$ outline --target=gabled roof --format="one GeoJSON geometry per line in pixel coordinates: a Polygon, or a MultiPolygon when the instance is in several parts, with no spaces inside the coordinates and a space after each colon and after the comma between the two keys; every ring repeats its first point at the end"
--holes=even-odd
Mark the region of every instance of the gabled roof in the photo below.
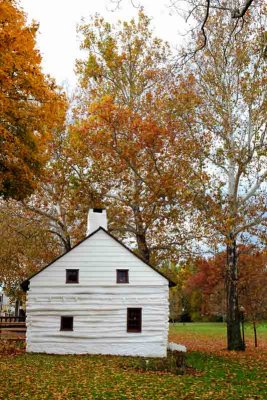
{"type": "Polygon", "coordinates": [[[74,246],[68,251],[67,251],[52,261],[37,272],[33,274],[28,278],[21,283],[21,288],[26,292],[29,288],[29,284],[31,279],[47,268],[55,262],[70,252],[75,248],[101,230],[103,231],[109,236],[122,246],[128,251],[160,275],[169,281],[169,287],[177,286],[176,285],[176,283],[175,283],[162,273],[158,271],[155,267],[143,260],[143,258],[135,253],[125,245],[119,240],[102,227],[99,227],[99,228],[83,239],[74,246]]]}

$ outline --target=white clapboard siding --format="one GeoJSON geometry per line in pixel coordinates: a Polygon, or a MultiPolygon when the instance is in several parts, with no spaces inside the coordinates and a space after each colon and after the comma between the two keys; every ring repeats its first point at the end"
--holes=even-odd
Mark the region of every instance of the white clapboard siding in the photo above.
{"type": "Polygon", "coordinates": [[[168,281],[121,245],[103,230],[100,230],[31,279],[27,299],[27,351],[63,354],[98,354],[131,355],[162,357],[166,356],[168,330],[168,281]],[[142,307],[142,332],[138,333],[127,332],[127,307],[142,307]],[[79,268],[79,284],[65,284],[67,268],[79,268]],[[74,316],[74,331],[60,331],[60,324],[61,316],[74,316]],[[116,269],[129,269],[129,284],[116,284],[116,269]]]}
{"type": "Polygon", "coordinates": [[[56,261],[43,271],[31,279],[30,286],[32,288],[36,286],[51,286],[62,285],[65,281],[65,270],[68,268],[79,268],[79,285],[116,285],[116,269],[129,269],[129,283],[133,285],[167,285],[167,280],[148,266],[135,256],[102,230],[99,230],[96,234],[84,241],[63,257],[56,261]],[[50,271],[53,269],[53,278],[52,280],[50,271]]]}

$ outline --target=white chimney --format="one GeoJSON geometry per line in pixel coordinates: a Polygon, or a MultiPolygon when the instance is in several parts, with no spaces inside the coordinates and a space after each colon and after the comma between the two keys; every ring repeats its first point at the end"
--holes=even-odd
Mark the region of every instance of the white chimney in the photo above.
{"type": "Polygon", "coordinates": [[[94,209],[89,209],[87,223],[87,229],[86,236],[90,235],[92,233],[100,227],[102,227],[107,230],[107,216],[106,211],[105,209],[97,208],[92,208],[94,209]]]}

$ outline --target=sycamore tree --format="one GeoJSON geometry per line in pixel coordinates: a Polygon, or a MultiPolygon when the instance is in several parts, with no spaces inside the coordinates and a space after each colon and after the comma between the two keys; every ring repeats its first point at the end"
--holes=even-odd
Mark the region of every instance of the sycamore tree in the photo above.
{"type": "Polygon", "coordinates": [[[53,236],[49,232],[49,227],[46,221],[37,216],[33,213],[24,209],[19,202],[12,200],[9,200],[0,202],[0,230],[1,240],[0,263],[0,281],[7,293],[15,297],[19,298],[21,294],[20,283],[30,275],[38,270],[52,259],[58,254],[58,243],[53,236]]]}
{"type": "Polygon", "coordinates": [[[58,253],[69,251],[77,241],[83,239],[85,235],[88,210],[94,202],[99,201],[96,193],[92,186],[92,183],[87,173],[84,177],[84,171],[82,167],[72,163],[72,151],[69,144],[69,136],[63,125],[61,131],[56,131],[48,146],[50,158],[45,167],[42,175],[42,179],[39,181],[33,194],[22,201],[21,204],[26,213],[33,215],[45,225],[47,234],[53,236],[58,245],[58,253]],[[86,185],[81,186],[79,181],[86,182],[86,185]]]}
{"type": "Polygon", "coordinates": [[[228,349],[239,350],[243,348],[240,330],[240,317],[238,295],[238,271],[237,244],[259,241],[266,235],[267,211],[266,181],[267,175],[267,130],[266,121],[267,101],[266,90],[267,86],[266,63],[266,25],[264,21],[264,5],[262,11],[262,18],[255,19],[253,13],[247,16],[247,24],[240,27],[238,34],[229,35],[233,31],[234,23],[221,12],[211,19],[206,27],[209,33],[205,49],[200,53],[196,53],[190,68],[196,79],[199,93],[203,100],[199,123],[199,129],[204,137],[208,138],[209,144],[205,152],[205,169],[209,177],[208,184],[203,183],[203,187],[196,197],[199,201],[196,205],[201,212],[202,221],[214,232],[214,243],[226,247],[227,257],[225,263],[228,349]]]}
{"type": "Polygon", "coordinates": [[[9,200],[2,200],[0,204],[0,228],[2,243],[0,254],[0,281],[10,296],[21,298],[20,284],[24,279],[40,269],[59,255],[71,249],[74,244],[85,236],[87,215],[92,199],[93,193],[89,184],[81,191],[80,186],[76,184],[77,178],[80,173],[77,166],[73,166],[70,162],[68,140],[67,133],[63,130],[56,132],[48,147],[50,156],[42,175],[42,179],[38,181],[34,193],[21,201],[9,200]]]}
{"type": "MultiPolygon", "coordinates": [[[[228,31],[229,38],[247,23],[246,18],[250,13],[251,9],[260,8],[260,1],[256,0],[170,0],[170,8],[178,13],[177,14],[183,17],[188,27],[189,32],[199,33],[199,41],[195,47],[195,45],[191,47],[190,51],[187,49],[186,55],[190,57],[197,52],[205,48],[210,32],[207,28],[210,19],[218,18],[218,9],[223,17],[232,21],[232,31],[228,31]]],[[[219,17],[217,21],[219,23],[219,17]]]]}
{"type": "MultiPolygon", "coordinates": [[[[168,8],[171,16],[177,15],[179,24],[184,19],[184,25],[185,33],[189,34],[191,33],[200,34],[198,43],[187,48],[182,57],[182,60],[188,61],[196,52],[201,50],[206,46],[209,33],[207,26],[210,19],[214,17],[219,9],[224,16],[233,21],[233,28],[232,32],[229,32],[229,37],[242,26],[242,27],[247,23],[246,18],[249,14],[251,10],[260,9],[261,4],[261,0],[169,0],[162,5],[168,8]]],[[[146,5],[145,1],[125,0],[110,0],[110,3],[114,6],[114,11],[122,6],[130,3],[131,6],[138,9],[145,7],[146,5]]]]}
{"type": "Polygon", "coordinates": [[[158,38],[154,38],[149,25],[150,19],[140,12],[137,21],[124,22],[115,28],[97,15],[91,23],[79,27],[83,37],[82,46],[86,56],[76,64],[79,81],[74,117],[75,121],[71,128],[71,142],[73,150],[73,164],[81,166],[93,180],[102,202],[109,208],[110,230],[120,237],[134,240],[140,255],[147,261],[157,263],[169,251],[176,257],[179,247],[187,245],[191,237],[184,223],[193,214],[189,207],[185,207],[190,200],[186,188],[186,181],[196,182],[201,177],[195,174],[196,169],[193,160],[197,160],[200,153],[201,143],[186,134],[189,126],[193,130],[193,123],[199,100],[194,90],[194,77],[173,76],[169,62],[170,52],[168,46],[158,38]]]}
{"type": "Polygon", "coordinates": [[[21,199],[30,194],[35,187],[36,181],[47,158],[47,143],[51,132],[64,117],[65,109],[65,101],[64,96],[60,94],[53,80],[43,74],[41,67],[41,57],[39,52],[36,48],[36,33],[39,26],[34,23],[27,25],[25,16],[15,0],[1,0],[0,5],[0,144],[1,148],[0,161],[0,197],[21,199]]]}

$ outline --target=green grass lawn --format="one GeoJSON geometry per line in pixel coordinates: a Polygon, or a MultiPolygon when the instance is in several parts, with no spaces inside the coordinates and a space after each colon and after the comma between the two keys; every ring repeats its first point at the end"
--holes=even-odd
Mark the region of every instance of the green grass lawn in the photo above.
{"type": "MultiPolygon", "coordinates": [[[[226,336],[226,323],[220,323],[198,322],[193,323],[180,323],[170,324],[170,331],[173,333],[183,333],[181,334],[188,333],[199,334],[207,336],[226,336]]],[[[267,323],[262,323],[257,326],[257,331],[260,337],[265,337],[267,340],[267,323]]],[[[245,323],[245,333],[250,339],[253,335],[253,328],[251,324],[245,323]]]]}
{"type": "MultiPolygon", "coordinates": [[[[251,400],[267,400],[267,363],[262,351],[254,355],[235,354],[230,357],[195,351],[189,351],[187,358],[187,364],[192,367],[185,375],[176,375],[168,373],[135,370],[134,366],[139,360],[128,357],[94,356],[63,356],[34,354],[2,355],[0,359],[0,400],[26,399],[39,400],[70,400],[74,399],[95,400],[111,399],[116,400],[144,400],[149,399],[158,400],[162,399],[171,400],[205,399],[216,400],[251,400]]],[[[225,331],[223,324],[178,324],[171,328],[178,336],[180,331],[184,336],[190,330],[194,335],[201,332],[201,336],[212,339],[225,331]]],[[[267,329],[263,326],[262,330],[267,334],[267,329]]]]}

